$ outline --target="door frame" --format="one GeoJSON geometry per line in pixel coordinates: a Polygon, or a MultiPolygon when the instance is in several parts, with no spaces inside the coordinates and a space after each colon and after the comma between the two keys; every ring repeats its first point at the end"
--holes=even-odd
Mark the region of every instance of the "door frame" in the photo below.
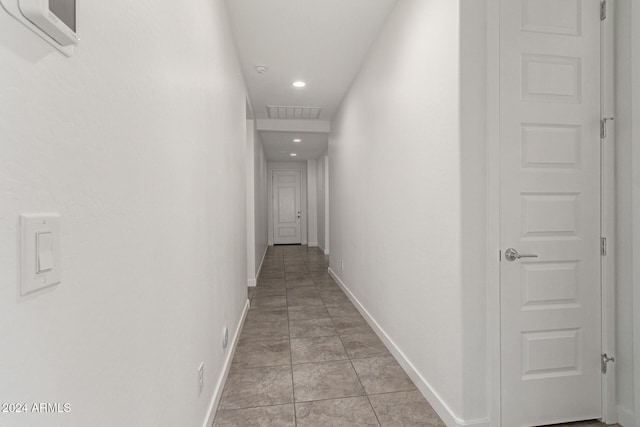
{"type": "Polygon", "coordinates": [[[280,223],[279,218],[279,207],[278,210],[278,215],[276,215],[276,208],[280,203],[280,197],[279,184],[276,179],[276,176],[297,176],[297,187],[296,194],[294,194],[294,211],[295,209],[295,198],[298,198],[297,203],[299,206],[297,222],[299,240],[301,245],[303,240],[302,235],[303,228],[302,215],[302,172],[298,170],[273,170],[271,177],[272,198],[271,215],[274,245],[277,244],[293,244],[295,245],[299,244],[295,242],[291,243],[276,243],[275,240],[276,229],[278,224],[280,223]],[[276,194],[276,188],[278,188],[277,195],[276,194]]]}
{"type": "MultiPolygon", "coordinates": [[[[615,199],[615,126],[611,122],[607,130],[607,137],[601,141],[601,236],[607,238],[607,254],[601,258],[602,326],[602,352],[615,357],[616,353],[616,334],[615,285],[616,281],[615,270],[615,218],[616,212],[615,199]]],[[[615,110],[615,25],[615,1],[607,1],[607,19],[601,22],[601,88],[602,92],[601,101],[602,108],[600,117],[613,117],[615,110]]],[[[616,362],[608,364],[607,374],[603,376],[602,387],[602,397],[603,421],[609,424],[618,422],[618,417],[616,400],[616,362]]]]}
{"type": "MultiPolygon", "coordinates": [[[[501,426],[501,405],[502,401],[501,382],[501,316],[500,293],[501,280],[499,255],[501,250],[500,243],[500,32],[500,0],[486,0],[487,20],[487,83],[486,127],[487,183],[487,321],[487,353],[489,379],[487,394],[489,425],[497,427],[501,426]]],[[[601,145],[601,236],[607,237],[607,255],[601,257],[602,329],[602,352],[615,356],[615,229],[615,136],[613,126],[609,126],[607,137],[601,145]]],[[[612,117],[614,109],[614,4],[611,0],[607,5],[608,17],[601,23],[602,29],[601,58],[603,97],[602,117],[612,117]]],[[[608,374],[602,377],[602,420],[606,423],[616,423],[618,418],[616,403],[616,374],[615,363],[609,363],[608,374]]]]}
{"type": "Polygon", "coordinates": [[[273,190],[273,180],[274,172],[289,172],[294,171],[300,173],[300,187],[301,221],[301,245],[305,245],[308,243],[307,222],[307,177],[306,162],[276,162],[275,161],[272,165],[270,161],[267,166],[267,174],[269,182],[267,187],[268,211],[268,246],[274,246],[274,233],[273,220],[274,206],[273,201],[274,197],[273,190]],[[285,163],[290,163],[291,167],[284,166],[285,163]]]}

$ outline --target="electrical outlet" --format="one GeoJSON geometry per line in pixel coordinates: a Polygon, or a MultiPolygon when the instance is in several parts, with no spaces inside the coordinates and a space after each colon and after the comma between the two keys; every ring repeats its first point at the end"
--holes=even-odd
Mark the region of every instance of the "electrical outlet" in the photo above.
{"type": "Polygon", "coordinates": [[[198,395],[200,395],[203,389],[204,383],[204,362],[201,362],[201,363],[198,368],[198,395]]]}
{"type": "Polygon", "coordinates": [[[223,335],[222,346],[225,350],[228,344],[228,328],[225,326],[223,330],[223,335]]]}

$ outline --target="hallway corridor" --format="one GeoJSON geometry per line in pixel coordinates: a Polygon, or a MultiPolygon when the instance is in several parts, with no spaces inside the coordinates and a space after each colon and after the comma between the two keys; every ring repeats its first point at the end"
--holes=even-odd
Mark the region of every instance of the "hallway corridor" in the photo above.
{"type": "Polygon", "coordinates": [[[0,337],[0,427],[422,426],[427,427],[640,427],[640,0],[224,0],[160,1],[0,0],[0,337]]]}
{"type": "Polygon", "coordinates": [[[400,425],[445,426],[375,334],[327,272],[327,260],[320,250],[303,246],[275,246],[268,249],[257,287],[249,290],[251,304],[219,406],[214,426],[385,426],[400,425]]]}

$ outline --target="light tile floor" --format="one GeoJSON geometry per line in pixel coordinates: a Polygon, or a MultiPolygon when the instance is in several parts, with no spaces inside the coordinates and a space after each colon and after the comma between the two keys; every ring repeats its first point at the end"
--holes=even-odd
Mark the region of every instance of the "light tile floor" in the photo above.
{"type": "MultiPolygon", "coordinates": [[[[218,409],[213,426],[275,426],[343,427],[352,426],[441,426],[445,425],[375,334],[327,272],[327,258],[318,249],[304,246],[275,246],[268,249],[256,288],[249,288],[251,304],[218,409]]],[[[602,425],[595,421],[569,425],[575,427],[602,425]]]]}
{"type": "Polygon", "coordinates": [[[382,343],[327,272],[327,258],[317,249],[304,246],[275,246],[268,249],[256,288],[249,289],[251,304],[222,396],[214,426],[396,426],[400,425],[445,426],[382,343]]]}

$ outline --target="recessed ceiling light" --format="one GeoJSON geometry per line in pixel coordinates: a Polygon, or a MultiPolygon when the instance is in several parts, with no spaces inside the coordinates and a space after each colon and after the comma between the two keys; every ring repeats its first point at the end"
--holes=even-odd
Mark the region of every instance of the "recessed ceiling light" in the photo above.
{"type": "Polygon", "coordinates": [[[291,153],[290,155],[291,157],[295,157],[298,155],[295,153],[291,153]]]}
{"type": "Polygon", "coordinates": [[[303,141],[299,138],[295,138],[297,139],[293,139],[294,144],[295,143],[299,143],[303,141]]]}
{"type": "Polygon", "coordinates": [[[294,81],[292,85],[297,88],[301,88],[306,86],[306,83],[302,81],[294,81]]]}

